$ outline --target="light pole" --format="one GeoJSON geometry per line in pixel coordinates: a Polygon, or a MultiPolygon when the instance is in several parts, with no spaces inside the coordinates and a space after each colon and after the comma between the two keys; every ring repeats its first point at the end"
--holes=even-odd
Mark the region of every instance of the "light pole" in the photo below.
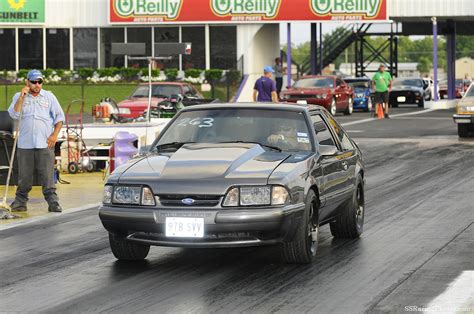
{"type": "Polygon", "coordinates": [[[434,92],[433,98],[436,103],[439,100],[438,97],[438,55],[437,34],[437,21],[436,17],[432,17],[431,20],[432,20],[433,28],[433,76],[434,92]]]}

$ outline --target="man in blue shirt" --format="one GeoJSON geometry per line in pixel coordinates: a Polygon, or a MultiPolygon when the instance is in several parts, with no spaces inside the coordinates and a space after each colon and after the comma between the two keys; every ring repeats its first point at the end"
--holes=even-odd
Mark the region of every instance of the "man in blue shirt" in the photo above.
{"type": "Polygon", "coordinates": [[[35,170],[42,186],[42,190],[50,212],[62,212],[54,183],[54,148],[65,117],[62,109],[56,97],[50,92],[42,89],[43,79],[42,73],[37,70],[31,70],[27,76],[26,86],[20,92],[15,94],[8,111],[12,119],[21,119],[17,149],[18,171],[18,185],[15,200],[10,206],[13,211],[27,211],[28,194],[31,190],[35,170]]]}
{"type": "Polygon", "coordinates": [[[255,82],[253,96],[253,101],[264,102],[278,102],[278,98],[276,86],[275,82],[271,78],[274,71],[271,66],[264,66],[264,75],[262,76],[255,82]]]}

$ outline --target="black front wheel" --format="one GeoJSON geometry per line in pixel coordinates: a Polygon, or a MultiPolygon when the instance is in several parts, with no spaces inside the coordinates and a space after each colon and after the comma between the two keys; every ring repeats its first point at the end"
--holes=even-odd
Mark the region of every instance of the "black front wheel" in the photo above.
{"type": "MultiPolygon", "coordinates": [[[[460,138],[464,138],[469,137],[469,133],[471,128],[472,130],[473,132],[474,130],[474,126],[472,127],[470,128],[470,125],[469,124],[466,124],[458,123],[458,135],[460,138]]],[[[472,123],[471,125],[472,126],[472,123]]]]}
{"type": "Polygon", "coordinates": [[[112,252],[117,259],[120,260],[136,261],[145,259],[148,254],[150,249],[150,245],[139,244],[131,242],[113,235],[109,233],[109,241],[112,252]]]}
{"type": "Polygon", "coordinates": [[[353,194],[353,197],[346,208],[342,211],[335,221],[330,223],[330,229],[333,236],[337,238],[358,238],[362,234],[364,221],[365,212],[364,189],[363,180],[361,176],[359,175],[356,182],[356,189],[353,194]]]}
{"type": "Polygon", "coordinates": [[[312,262],[316,254],[318,245],[319,229],[319,218],[318,220],[319,212],[318,205],[319,203],[316,194],[310,189],[306,201],[306,205],[302,220],[297,229],[293,239],[289,242],[283,242],[280,246],[280,252],[281,250],[283,260],[287,263],[296,264],[307,264],[312,262]]]}

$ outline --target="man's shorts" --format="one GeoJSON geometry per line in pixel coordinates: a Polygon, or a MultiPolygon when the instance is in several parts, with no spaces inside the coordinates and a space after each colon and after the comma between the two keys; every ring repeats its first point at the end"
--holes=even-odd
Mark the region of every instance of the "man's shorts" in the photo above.
{"type": "Polygon", "coordinates": [[[383,92],[376,92],[375,95],[375,99],[376,103],[388,103],[389,101],[389,92],[387,91],[383,92]]]}

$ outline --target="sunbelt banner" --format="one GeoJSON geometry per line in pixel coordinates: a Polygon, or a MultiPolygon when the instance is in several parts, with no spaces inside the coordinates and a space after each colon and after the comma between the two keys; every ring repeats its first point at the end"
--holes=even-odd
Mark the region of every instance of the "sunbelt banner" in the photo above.
{"type": "Polygon", "coordinates": [[[45,5],[44,0],[0,0],[0,24],[41,24],[45,22],[45,5]]]}
{"type": "Polygon", "coordinates": [[[352,22],[377,21],[388,21],[387,0],[109,0],[109,20],[110,24],[119,23],[129,24],[158,23],[171,23],[175,22],[186,23],[253,23],[283,22],[300,21],[348,21],[352,22]]]}

